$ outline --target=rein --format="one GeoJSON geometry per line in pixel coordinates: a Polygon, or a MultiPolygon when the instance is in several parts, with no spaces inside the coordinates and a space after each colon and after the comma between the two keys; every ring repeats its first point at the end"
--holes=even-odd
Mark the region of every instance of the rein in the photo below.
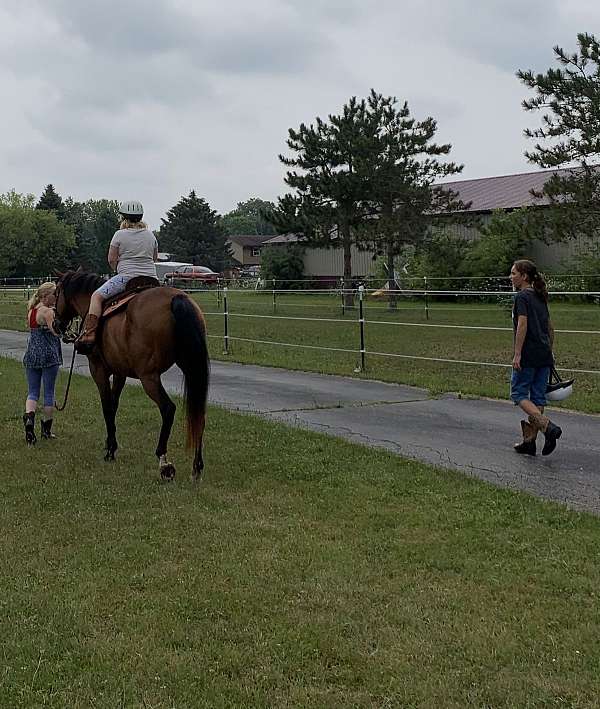
{"type": "MultiPolygon", "coordinates": [[[[65,408],[68,400],[68,396],[70,388],[76,353],[75,347],[73,347],[73,351],[66,390],[62,406],[59,406],[55,400],[54,406],[57,411],[63,411],[65,408]]],[[[78,333],[73,330],[67,329],[62,339],[65,344],[74,343],[82,332],[85,317],[81,321],[78,333]]]]}

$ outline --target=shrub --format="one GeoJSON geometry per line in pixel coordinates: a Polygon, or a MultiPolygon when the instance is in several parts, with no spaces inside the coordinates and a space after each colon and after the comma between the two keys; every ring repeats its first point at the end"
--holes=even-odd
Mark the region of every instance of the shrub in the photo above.
{"type": "Polygon", "coordinates": [[[277,283],[277,288],[286,289],[294,289],[303,286],[298,281],[304,277],[304,270],[303,249],[296,245],[283,247],[275,247],[275,246],[264,248],[261,252],[261,278],[267,283],[275,279],[277,283]]]}

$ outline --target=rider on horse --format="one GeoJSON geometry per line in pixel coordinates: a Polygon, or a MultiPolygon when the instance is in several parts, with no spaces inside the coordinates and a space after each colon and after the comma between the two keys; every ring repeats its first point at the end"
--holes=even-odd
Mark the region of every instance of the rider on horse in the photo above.
{"type": "Polygon", "coordinates": [[[158,257],[158,246],[156,238],[143,221],[143,206],[138,200],[123,201],[119,206],[119,212],[122,218],[120,229],[113,235],[108,252],[108,263],[117,273],[92,294],[88,311],[83,327],[83,332],[76,344],[77,351],[88,352],[94,346],[99,319],[102,313],[104,301],[124,291],[128,281],[137,276],[157,277],[155,263],[158,257]]]}

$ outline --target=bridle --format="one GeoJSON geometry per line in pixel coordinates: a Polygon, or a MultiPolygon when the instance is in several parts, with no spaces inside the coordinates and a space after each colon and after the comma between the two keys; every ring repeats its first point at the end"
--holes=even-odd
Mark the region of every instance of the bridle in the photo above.
{"type": "MultiPolygon", "coordinates": [[[[81,319],[81,321],[78,331],[71,327],[72,322],[75,317],[75,314],[65,323],[58,315],[55,321],[55,326],[61,337],[63,342],[66,344],[71,344],[78,338],[81,333],[85,317],[81,319]]],[[[63,299],[66,302],[64,294],[61,287],[60,280],[56,287],[55,294],[56,300],[55,311],[57,314],[56,306],[59,300],[59,297],[62,292],[63,299]]]]}
{"type": "MultiPolygon", "coordinates": [[[[83,325],[85,318],[82,317],[78,331],[71,327],[74,316],[68,320],[65,326],[62,320],[56,316],[54,323],[57,331],[60,335],[63,343],[68,344],[74,343],[80,335],[83,329],[83,325]]],[[[55,401],[54,405],[57,411],[63,411],[66,407],[73,371],[76,351],[74,346],[69,372],[67,385],[62,406],[55,401]]],[[[57,305],[61,289],[60,280],[56,287],[55,294],[57,305]]],[[[66,303],[65,297],[63,291],[63,299],[66,303]]],[[[55,306],[55,314],[56,312],[56,304],[55,306]]]]}

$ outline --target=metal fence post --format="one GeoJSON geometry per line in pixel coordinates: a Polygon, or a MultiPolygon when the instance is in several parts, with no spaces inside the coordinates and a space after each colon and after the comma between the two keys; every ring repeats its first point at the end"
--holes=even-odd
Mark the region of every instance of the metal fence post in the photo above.
{"type": "Polygon", "coordinates": [[[364,292],[364,286],[360,285],[358,290],[359,296],[359,319],[360,341],[360,367],[354,371],[361,372],[365,372],[365,333],[364,326],[365,322],[364,317],[364,308],[363,304],[364,292]]]}
{"type": "Polygon", "coordinates": [[[224,323],[224,354],[229,354],[229,345],[228,322],[228,307],[227,296],[228,288],[224,286],[223,293],[223,301],[224,323]]]}
{"type": "Polygon", "coordinates": [[[217,307],[220,307],[221,303],[221,280],[219,277],[217,280],[216,295],[217,293],[217,307]]]}
{"type": "Polygon", "coordinates": [[[341,297],[342,313],[345,317],[345,304],[344,283],[344,279],[340,277],[340,291],[341,297]]]}
{"type": "Polygon", "coordinates": [[[424,286],[425,314],[426,320],[429,320],[429,313],[428,292],[428,283],[427,276],[423,276],[424,282],[424,286]]]}
{"type": "Polygon", "coordinates": [[[272,296],[273,311],[275,314],[276,310],[276,280],[277,279],[273,278],[272,285],[273,285],[272,296]]]}

